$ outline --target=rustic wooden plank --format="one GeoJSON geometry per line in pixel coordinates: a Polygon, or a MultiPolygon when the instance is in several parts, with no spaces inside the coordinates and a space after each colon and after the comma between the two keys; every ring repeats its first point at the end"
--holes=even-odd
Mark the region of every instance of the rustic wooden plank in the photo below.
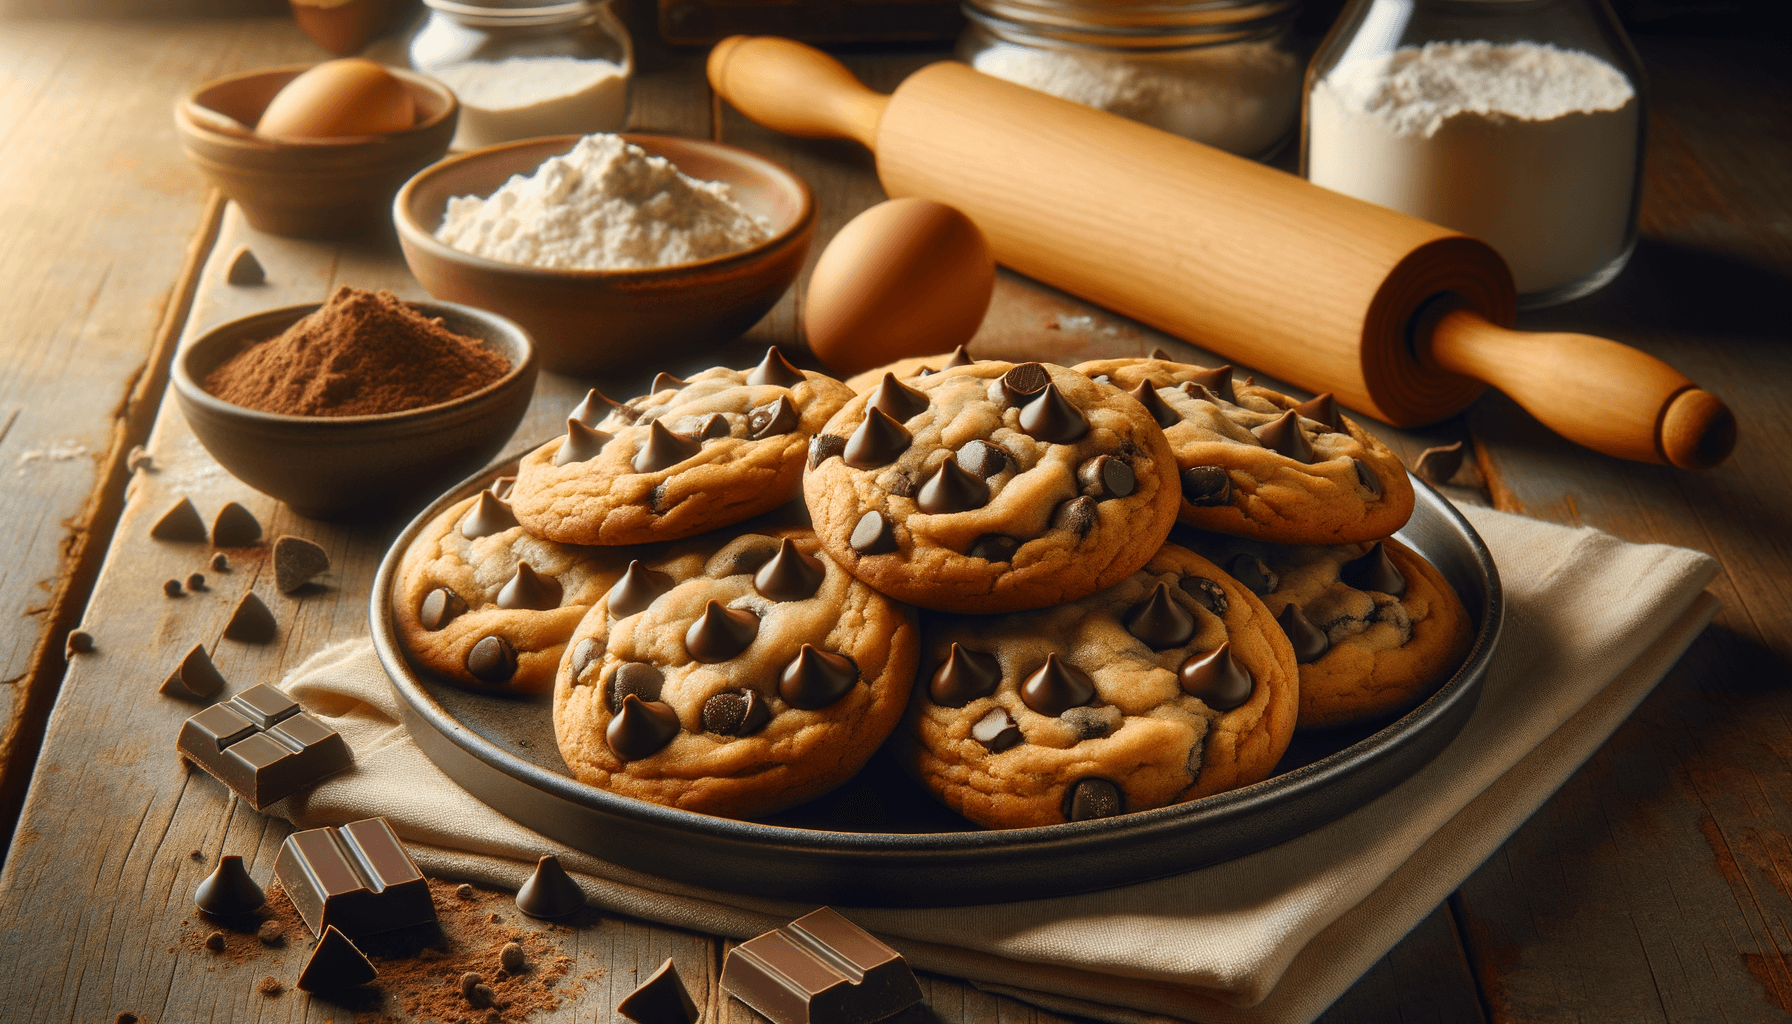
{"type": "Polygon", "coordinates": [[[1438,907],[1319,1018],[1316,1024],[1389,1024],[1466,1024],[1484,1019],[1466,956],[1459,942],[1448,904],[1438,907]]]}

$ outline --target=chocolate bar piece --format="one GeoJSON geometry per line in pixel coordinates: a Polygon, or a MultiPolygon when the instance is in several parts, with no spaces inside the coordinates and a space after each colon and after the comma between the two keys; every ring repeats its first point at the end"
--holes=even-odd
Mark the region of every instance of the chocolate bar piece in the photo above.
{"type": "Polygon", "coordinates": [[[742,943],[728,953],[721,981],[722,988],[777,1024],[871,1024],[921,1001],[919,985],[907,963],[898,953],[826,906],[776,930],[742,943]]]}
{"type": "Polygon", "coordinates": [[[260,683],[187,719],[178,737],[177,749],[248,801],[257,811],[350,765],[353,757],[342,737],[277,688],[260,683]]]}
{"type": "Polygon", "coordinates": [[[284,842],[273,870],[306,924],[320,937],[331,925],[353,938],[435,921],[435,912],[426,880],[384,818],[371,818],[336,827],[328,827],[291,834],[284,842]]]}

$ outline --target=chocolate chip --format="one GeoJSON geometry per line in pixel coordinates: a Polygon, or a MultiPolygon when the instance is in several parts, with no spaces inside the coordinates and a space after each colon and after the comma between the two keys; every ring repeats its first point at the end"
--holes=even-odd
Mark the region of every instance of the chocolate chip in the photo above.
{"type": "Polygon", "coordinates": [[[663,749],[681,730],[679,719],[671,705],[658,701],[645,701],[633,694],[624,695],[620,709],[611,720],[605,730],[606,743],[614,754],[624,762],[644,759],[663,749]]]}
{"type": "Polygon", "coordinates": [[[211,560],[210,565],[213,571],[218,572],[224,572],[229,570],[229,562],[228,557],[224,552],[219,552],[214,554],[211,560]]]}
{"type": "Polygon", "coordinates": [[[500,949],[499,956],[500,965],[504,970],[514,974],[521,973],[527,966],[527,958],[524,950],[521,945],[513,941],[507,943],[500,949]]]}
{"type": "Polygon", "coordinates": [[[210,697],[224,688],[225,681],[202,644],[195,644],[158,688],[158,692],[170,696],[185,696],[210,697]]]}
{"type": "Polygon", "coordinates": [[[613,435],[589,426],[574,417],[566,421],[567,435],[552,460],[552,464],[557,467],[589,461],[598,457],[605,445],[613,439],[613,435]]]}
{"type": "Polygon", "coordinates": [[[165,596],[172,597],[177,597],[183,595],[183,588],[180,580],[176,579],[169,579],[163,582],[162,588],[165,596]]]}
{"type": "Polygon", "coordinates": [[[1359,459],[1352,458],[1353,467],[1355,471],[1359,485],[1371,492],[1373,499],[1378,500],[1382,497],[1383,491],[1382,484],[1379,477],[1373,469],[1359,459]]]}
{"type": "Polygon", "coordinates": [[[995,655],[966,648],[955,642],[951,644],[947,658],[933,673],[928,684],[928,693],[934,703],[946,707],[963,707],[971,701],[994,693],[1002,678],[1000,664],[995,655]]]}
{"type": "Polygon", "coordinates": [[[235,641],[247,643],[266,643],[273,640],[277,632],[277,624],[271,612],[256,594],[248,592],[240,600],[223,632],[224,637],[235,641]]]}
{"type": "Polygon", "coordinates": [[[1358,590],[1383,593],[1396,598],[1402,597],[1406,591],[1407,585],[1406,579],[1388,557],[1383,543],[1378,542],[1362,556],[1344,563],[1340,568],[1340,580],[1358,590]]]}
{"type": "Polygon", "coordinates": [[[783,387],[793,387],[804,382],[806,378],[805,374],[789,362],[775,345],[768,348],[762,360],[745,378],[745,383],[749,385],[769,385],[783,387]]]}
{"type": "Polygon", "coordinates": [[[707,699],[702,709],[702,722],[705,729],[719,735],[739,737],[755,734],[771,720],[772,713],[765,699],[756,690],[746,689],[718,693],[707,699]]]}
{"type": "Polygon", "coordinates": [[[204,542],[207,538],[206,526],[188,497],[183,496],[178,502],[167,510],[150,529],[150,537],[160,540],[183,542],[204,542]]]}
{"type": "Polygon", "coordinates": [[[588,637],[580,640],[573,650],[570,665],[575,682],[583,676],[586,669],[593,663],[602,652],[602,648],[594,638],[588,637]]]}
{"type": "Polygon", "coordinates": [[[1221,404],[1221,398],[1203,385],[1195,382],[1191,381],[1182,384],[1179,390],[1193,400],[1202,401],[1215,405],[1221,404]]]}
{"type": "Polygon", "coordinates": [[[1082,413],[1060,393],[1055,384],[1048,384],[1020,410],[1019,427],[1032,438],[1047,443],[1070,444],[1084,437],[1088,431],[1088,424],[1082,413]]]}
{"type": "Polygon", "coordinates": [[[1010,456],[1001,448],[987,441],[977,439],[968,442],[955,453],[955,460],[962,469],[982,479],[986,479],[1003,471],[1011,462],[1010,456]]]}
{"type": "Polygon", "coordinates": [[[760,623],[759,617],[749,610],[728,608],[713,600],[709,600],[701,616],[688,628],[685,637],[687,651],[694,660],[705,663],[717,663],[731,659],[746,649],[757,636],[760,623]]]}
{"type": "Polygon", "coordinates": [[[825,570],[819,559],[805,554],[798,549],[792,539],[784,538],[777,553],[759,569],[754,578],[755,589],[762,596],[774,601],[794,601],[807,599],[814,594],[825,578],[825,570]]]}
{"type": "MultiPolygon", "coordinates": [[[[633,410],[609,398],[596,388],[592,388],[576,407],[568,413],[568,419],[577,421],[588,427],[596,427],[598,423],[613,413],[632,414],[633,410]]],[[[632,420],[633,415],[627,415],[625,421],[632,420]]]]}
{"type": "Polygon", "coordinates": [[[191,573],[186,579],[185,583],[188,590],[195,591],[202,591],[206,589],[206,579],[204,575],[200,573],[191,573]]]}
{"type": "Polygon", "coordinates": [[[455,893],[459,898],[469,900],[475,898],[477,894],[476,890],[469,884],[464,883],[456,887],[455,893]]]}
{"type": "Polygon", "coordinates": [[[474,539],[497,534],[519,526],[510,506],[496,497],[489,491],[481,491],[475,507],[463,518],[459,528],[463,538],[474,539]]]}
{"type": "Polygon", "coordinates": [[[1077,733],[1078,739],[1092,739],[1104,737],[1120,724],[1123,717],[1118,709],[1110,706],[1096,707],[1084,707],[1070,708],[1059,716],[1061,721],[1077,733]]]}
{"type": "Polygon", "coordinates": [[[818,710],[833,705],[851,690],[859,678],[859,670],[851,660],[839,654],[821,650],[810,644],[803,644],[797,656],[783,670],[779,683],[779,693],[786,703],[797,709],[818,710]]]}
{"type": "Polygon", "coordinates": [[[262,284],[266,281],[265,270],[253,253],[246,245],[237,249],[230,262],[225,275],[226,283],[233,286],[245,287],[262,284]]]}
{"type": "Polygon", "coordinates": [[[898,546],[893,524],[881,511],[871,510],[865,513],[856,524],[849,538],[849,546],[859,554],[868,556],[895,552],[898,546]]]}
{"type": "Polygon", "coordinates": [[[713,565],[706,567],[704,574],[712,578],[726,578],[733,575],[755,574],[768,562],[774,558],[781,546],[781,542],[771,537],[757,534],[748,534],[738,537],[726,550],[726,559],[720,554],[712,558],[713,565]]]}
{"type": "Polygon", "coordinates": [[[1086,537],[1098,520],[1097,500],[1085,495],[1063,502],[1054,511],[1051,524],[1054,528],[1074,531],[1080,537],[1086,537]]]}
{"type": "Polygon", "coordinates": [[[881,382],[873,392],[867,404],[868,408],[878,408],[899,422],[904,422],[929,408],[930,401],[925,393],[905,385],[896,379],[893,373],[886,372],[881,382]]]}
{"type": "Polygon", "coordinates": [[[1148,413],[1161,428],[1167,428],[1181,422],[1182,417],[1161,398],[1154,383],[1148,379],[1141,382],[1138,386],[1127,393],[1139,401],[1144,406],[1148,413]]]}
{"type": "Polygon", "coordinates": [[[1010,404],[1019,406],[1025,404],[1052,383],[1050,373],[1040,364],[1035,361],[1016,365],[1004,373],[1000,380],[1001,389],[1010,404]]]}
{"type": "Polygon", "coordinates": [[[809,451],[809,465],[813,470],[829,458],[841,455],[846,447],[847,440],[836,435],[828,434],[818,434],[811,439],[809,451]]]}
{"type": "Polygon", "coordinates": [[[334,925],[327,925],[323,936],[315,947],[296,981],[296,987],[303,991],[316,993],[348,990],[377,978],[377,970],[361,951],[334,925]]]}
{"type": "Polygon", "coordinates": [[[1333,394],[1328,391],[1296,406],[1295,410],[1299,415],[1323,424],[1333,431],[1339,431],[1343,429],[1342,423],[1333,394]]]}
{"type": "Polygon", "coordinates": [[[1231,496],[1231,484],[1229,475],[1223,467],[1205,465],[1191,467],[1180,473],[1181,488],[1184,500],[1193,507],[1217,507],[1229,505],[1231,496]]]}
{"type": "Polygon", "coordinates": [[[701,420],[696,436],[700,440],[725,438],[731,435],[732,427],[724,413],[716,412],[708,415],[701,420]]]}
{"type": "Polygon", "coordinates": [[[517,653],[513,645],[503,637],[492,635],[483,637],[473,645],[466,658],[466,667],[469,673],[477,679],[490,684],[502,684],[513,676],[517,667],[517,653]]]}
{"type": "Polygon", "coordinates": [[[242,505],[233,501],[223,506],[214,520],[211,535],[213,546],[229,548],[246,547],[255,544],[262,537],[262,528],[257,519],[242,505]]]}
{"type": "Polygon", "coordinates": [[[963,344],[959,344],[954,349],[948,361],[944,363],[942,369],[960,366],[969,365],[977,360],[972,359],[963,344]]]}
{"type": "Polygon", "coordinates": [[[1176,361],[1173,356],[1161,347],[1154,347],[1148,358],[1161,361],[1176,361]]]}
{"type": "Polygon", "coordinates": [[[1303,464],[1312,464],[1316,459],[1316,455],[1299,424],[1299,417],[1294,411],[1288,411],[1276,420],[1252,429],[1253,435],[1267,448],[1303,464]]]}
{"type": "Polygon", "coordinates": [[[892,474],[887,483],[888,493],[892,496],[910,498],[914,497],[917,489],[913,479],[906,473],[897,472],[892,474]]]}
{"type": "Polygon", "coordinates": [[[1163,650],[1182,646],[1192,637],[1195,627],[1194,617],[1171,598],[1167,583],[1158,582],[1146,600],[1135,605],[1127,611],[1124,620],[1127,631],[1154,650],[1163,650]]]}
{"type": "Polygon", "coordinates": [[[916,498],[917,504],[922,512],[930,514],[946,514],[978,508],[987,504],[990,496],[989,486],[980,478],[965,471],[953,459],[946,459],[921,484],[916,498]]]}
{"type": "Polygon", "coordinates": [[[1212,652],[1194,655],[1185,661],[1179,672],[1180,685],[1184,692],[1199,699],[1214,711],[1224,712],[1239,707],[1249,700],[1254,688],[1254,681],[1250,672],[1233,658],[1230,648],[1230,641],[1226,641],[1212,652]]]}
{"type": "Polygon", "coordinates": [[[225,937],[222,932],[214,931],[208,935],[204,941],[204,947],[208,950],[215,952],[221,951],[225,948],[226,942],[225,937]]]}
{"type": "Polygon", "coordinates": [[[1279,584],[1279,576],[1260,559],[1248,553],[1241,553],[1234,556],[1226,565],[1226,572],[1260,598],[1274,591],[1279,584]]]}
{"type": "Polygon", "coordinates": [[[1229,364],[1223,366],[1194,374],[1189,382],[1205,388],[1214,396],[1227,403],[1236,404],[1237,399],[1232,380],[1233,366],[1229,364]]]}
{"type": "Polygon", "coordinates": [[[994,563],[1011,562],[1022,543],[1014,537],[996,533],[982,534],[973,540],[965,552],[968,557],[981,559],[994,563]]]}
{"type": "Polygon", "coordinates": [[[1077,479],[1085,495],[1101,500],[1126,497],[1134,491],[1136,484],[1134,471],[1122,460],[1110,455],[1100,455],[1083,463],[1077,471],[1077,479]]]}
{"type": "Polygon", "coordinates": [[[308,539],[290,535],[284,535],[276,540],[273,549],[276,589],[283,594],[289,594],[329,570],[331,565],[328,553],[322,546],[308,539]]]}
{"type": "Polygon", "coordinates": [[[1041,715],[1056,716],[1071,708],[1088,704],[1095,696],[1095,688],[1089,675],[1081,669],[1062,662],[1055,653],[1048,654],[1045,664],[1024,679],[1020,689],[1021,698],[1028,707],[1041,715]]]}
{"type": "Polygon", "coordinates": [[[1326,633],[1318,629],[1304,614],[1299,606],[1290,602],[1277,617],[1277,622],[1291,643],[1298,664],[1306,664],[1316,661],[1329,650],[1330,642],[1326,633]]]}
{"type": "Polygon", "coordinates": [[[638,560],[632,560],[624,574],[605,596],[610,615],[620,618],[630,616],[646,609],[660,596],[674,587],[676,581],[671,575],[649,568],[638,560]]]}
{"type": "Polygon", "coordinates": [[[1458,441],[1447,445],[1428,448],[1421,453],[1416,462],[1414,467],[1416,474],[1433,484],[1445,484],[1457,473],[1463,463],[1463,442],[1458,441]]]}
{"type": "Polygon", "coordinates": [[[632,695],[648,702],[660,700],[664,679],[662,672],[655,665],[639,662],[625,662],[612,671],[606,681],[604,700],[612,714],[619,714],[625,697],[632,695]]]}
{"type": "MultiPolygon", "coordinates": [[[[518,910],[529,916],[537,918],[553,918],[565,916],[585,907],[584,892],[567,873],[554,855],[541,856],[533,873],[518,891],[515,900],[518,910]]],[[[501,919],[494,913],[489,920],[495,923],[501,919]]]]}
{"type": "Polygon", "coordinates": [[[1217,617],[1224,618],[1228,607],[1228,598],[1223,588],[1214,580],[1199,576],[1183,577],[1179,584],[1180,588],[1217,617]]]}
{"type": "Polygon", "coordinates": [[[992,753],[999,753],[1022,743],[1023,737],[1012,717],[1005,709],[999,707],[991,710],[973,725],[970,734],[972,738],[981,744],[992,753]]]}
{"type": "Polygon", "coordinates": [[[647,442],[636,454],[632,462],[632,468],[637,473],[649,473],[658,472],[676,465],[698,454],[701,449],[701,442],[696,438],[676,433],[668,429],[663,423],[656,419],[650,425],[650,433],[647,442]]]}
{"type": "Polygon", "coordinates": [[[92,634],[82,629],[76,629],[67,634],[65,651],[68,656],[89,653],[95,649],[95,642],[92,634]]]}
{"type": "Polygon", "coordinates": [[[554,576],[538,573],[526,562],[519,562],[515,572],[499,591],[495,602],[498,608],[513,610],[532,610],[543,611],[557,608],[563,595],[563,586],[554,576]]]}
{"type": "Polygon", "coordinates": [[[848,439],[842,453],[843,461],[849,466],[861,469],[872,469],[891,463],[909,448],[913,437],[906,428],[880,409],[868,409],[864,419],[848,439]]]}
{"type": "Polygon", "coordinates": [[[279,921],[270,919],[262,922],[257,932],[257,939],[264,944],[273,947],[282,945],[285,941],[286,933],[279,921]]]}
{"type": "Polygon", "coordinates": [[[200,882],[194,893],[194,903],[199,910],[214,917],[241,917],[254,911],[264,904],[265,896],[261,887],[255,883],[243,866],[241,855],[227,855],[221,857],[212,873],[200,882]]]}
{"type": "Polygon", "coordinates": [[[440,630],[455,618],[468,611],[468,604],[457,594],[446,587],[439,587],[430,591],[425,597],[419,609],[419,620],[425,629],[431,631],[440,630]]]}
{"type": "Polygon", "coordinates": [[[1078,781],[1066,791],[1063,812],[1067,820],[1077,822],[1115,816],[1124,812],[1124,796],[1115,784],[1107,780],[1096,778],[1087,778],[1078,781]]]}
{"type": "Polygon", "coordinates": [[[685,386],[688,382],[663,371],[656,374],[650,385],[649,394],[656,394],[665,389],[678,390],[685,386]]]}
{"type": "Polygon", "coordinates": [[[796,429],[799,423],[799,418],[794,405],[786,396],[781,396],[767,406],[755,409],[749,415],[748,422],[749,438],[759,440],[788,433],[796,429]]]}

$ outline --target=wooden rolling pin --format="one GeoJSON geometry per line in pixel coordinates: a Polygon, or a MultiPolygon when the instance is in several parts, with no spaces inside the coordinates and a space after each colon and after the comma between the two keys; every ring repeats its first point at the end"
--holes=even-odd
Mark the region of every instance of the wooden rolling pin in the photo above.
{"type": "Polygon", "coordinates": [[[1658,359],[1619,343],[1582,334],[1514,332],[1515,288],[1503,260],[1483,241],[1325,189],[1297,177],[1129,120],[987,76],[949,60],[922,68],[887,96],[871,91],[828,55],[787,39],[735,36],[716,44],[707,72],[715,91],[753,120],[789,135],[854,138],[875,152],[879,177],[890,196],[922,196],[960,209],[982,227],[1000,263],[1312,391],[1332,391],[1341,403],[1401,427],[1433,422],[1462,411],[1488,383],[1503,390],[1548,426],[1579,444],[1619,457],[1691,468],[1716,466],[1733,448],[1737,425],[1725,404],[1658,359]]]}

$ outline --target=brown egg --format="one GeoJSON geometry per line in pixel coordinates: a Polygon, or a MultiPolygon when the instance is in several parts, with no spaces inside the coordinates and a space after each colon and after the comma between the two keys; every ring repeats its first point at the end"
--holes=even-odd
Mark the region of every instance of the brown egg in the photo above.
{"type": "Polygon", "coordinates": [[[843,226],[821,255],[809,283],[803,319],[809,343],[817,357],[844,376],[907,357],[949,352],[975,335],[991,300],[995,267],[983,234],[969,218],[952,207],[919,198],[898,198],[873,206],[843,226]]]}
{"type": "Polygon", "coordinates": [[[380,134],[409,128],[415,121],[414,101],[404,83],[378,64],[362,58],[346,58],[320,64],[294,78],[274,96],[255,127],[259,135],[291,139],[323,138],[380,134]]]}

